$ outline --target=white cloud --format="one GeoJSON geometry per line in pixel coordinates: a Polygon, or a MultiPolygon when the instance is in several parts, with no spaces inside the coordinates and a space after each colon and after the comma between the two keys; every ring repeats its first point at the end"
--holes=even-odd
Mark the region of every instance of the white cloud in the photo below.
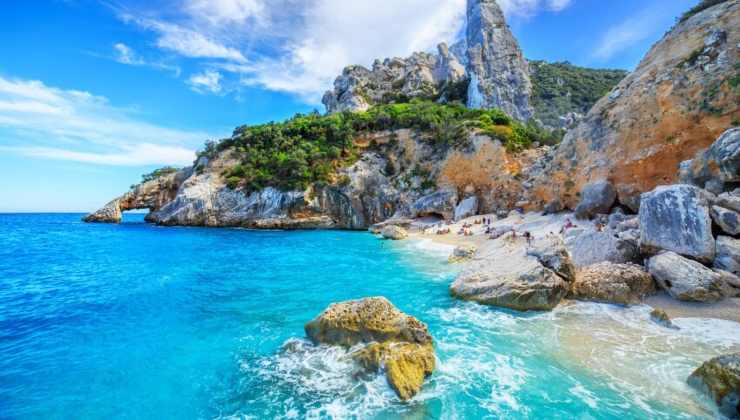
{"type": "Polygon", "coordinates": [[[5,151],[36,157],[113,165],[135,165],[164,164],[185,165],[191,163],[194,157],[194,150],[209,136],[205,133],[183,131],[160,126],[141,121],[129,110],[112,106],[106,98],[75,90],[66,90],[48,86],[39,81],[0,78],[0,143],[5,151]]]}
{"type": "MultiPolygon", "coordinates": [[[[157,33],[156,46],[186,57],[211,59],[203,64],[205,69],[219,69],[222,77],[215,81],[218,89],[205,88],[203,74],[189,81],[191,86],[197,85],[201,91],[221,93],[225,84],[233,87],[235,78],[242,84],[295,94],[307,102],[317,104],[325,90],[331,88],[334,79],[345,66],[353,64],[370,65],[374,59],[408,55],[415,51],[430,51],[440,42],[453,43],[464,25],[466,0],[311,0],[187,0],[166,18],[136,17],[130,14],[121,14],[122,18],[157,33]]],[[[528,16],[542,10],[559,11],[569,6],[573,0],[499,0],[508,15],[528,16]]]]}
{"type": "Polygon", "coordinates": [[[648,9],[608,29],[602,37],[592,54],[594,58],[604,61],[608,60],[617,54],[646,39],[655,31],[656,27],[655,21],[658,21],[658,10],[654,9],[648,9]]]}
{"type": "Polygon", "coordinates": [[[217,71],[209,69],[199,74],[195,74],[190,77],[188,82],[193,90],[200,93],[207,91],[213,93],[219,93],[223,90],[220,82],[223,76],[217,71]]]}
{"type": "Polygon", "coordinates": [[[211,58],[224,59],[239,62],[247,61],[240,51],[236,48],[229,47],[218,41],[210,38],[196,30],[190,29],[174,24],[154,19],[138,18],[128,14],[122,14],[121,17],[124,21],[135,23],[144,28],[157,32],[159,36],[156,41],[156,45],[161,48],[175,52],[183,56],[193,58],[211,58]]]}
{"type": "Polygon", "coordinates": [[[572,2],[572,0],[497,0],[506,15],[511,16],[520,16],[527,17],[533,15],[542,10],[556,11],[560,11],[568,7],[572,2]]]}
{"type": "Polygon", "coordinates": [[[243,23],[250,19],[260,23],[266,16],[265,6],[261,0],[190,0],[185,3],[185,10],[193,17],[205,19],[216,25],[231,22],[243,23]]]}
{"type": "Polygon", "coordinates": [[[167,64],[160,62],[150,62],[139,56],[134,49],[123,43],[114,43],[113,48],[115,52],[113,59],[119,63],[134,66],[146,66],[158,69],[172,71],[176,77],[179,77],[181,70],[178,66],[167,64]]]}

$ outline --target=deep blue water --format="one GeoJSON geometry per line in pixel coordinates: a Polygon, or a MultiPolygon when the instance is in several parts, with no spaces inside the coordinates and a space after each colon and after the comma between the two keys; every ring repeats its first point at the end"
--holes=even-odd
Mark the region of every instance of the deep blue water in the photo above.
{"type": "Polygon", "coordinates": [[[740,331],[734,323],[703,325],[686,321],[681,332],[665,331],[650,325],[645,308],[626,309],[600,305],[576,305],[546,314],[518,314],[451,300],[447,291],[454,272],[437,251],[417,242],[386,243],[367,233],[322,231],[312,232],[258,232],[238,229],[166,228],[143,224],[143,214],[127,214],[122,225],[82,224],[77,214],[0,214],[0,418],[303,418],[307,417],[416,418],[709,418],[715,415],[708,401],[687,388],[682,380],[700,361],[721,352],[740,349],[740,331]],[[439,367],[420,395],[409,404],[400,404],[381,377],[358,382],[352,379],[352,366],[342,349],[312,347],[303,340],[303,325],[332,302],[375,295],[385,295],[402,310],[428,323],[435,340],[439,367]],[[282,350],[287,341],[297,351],[282,350]]]}

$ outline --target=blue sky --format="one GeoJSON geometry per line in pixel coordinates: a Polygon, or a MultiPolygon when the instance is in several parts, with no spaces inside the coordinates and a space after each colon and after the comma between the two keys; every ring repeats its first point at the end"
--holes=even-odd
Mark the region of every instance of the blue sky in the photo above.
{"type": "MultiPolygon", "coordinates": [[[[462,27],[465,0],[181,0],[159,0],[0,1],[0,211],[91,211],[123,192],[144,173],[166,164],[187,165],[206,139],[225,137],[238,125],[284,119],[294,113],[323,108],[319,98],[346,64],[370,64],[375,57],[404,56],[416,50],[432,50],[439,41],[453,42],[462,27]]],[[[527,58],[570,62],[589,67],[633,69],[651,45],[671,27],[677,17],[699,0],[499,0],[527,58]]]]}

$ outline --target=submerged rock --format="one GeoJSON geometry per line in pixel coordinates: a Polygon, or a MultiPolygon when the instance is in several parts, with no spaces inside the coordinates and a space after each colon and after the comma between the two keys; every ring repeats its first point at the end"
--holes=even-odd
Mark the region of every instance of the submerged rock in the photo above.
{"type": "Polygon", "coordinates": [[[716,357],[704,363],[691,374],[687,380],[688,384],[697,389],[706,393],[711,396],[723,414],[731,418],[740,418],[740,353],[735,353],[716,357]]]}
{"type": "Polygon", "coordinates": [[[384,239],[397,240],[402,240],[408,238],[408,232],[404,229],[398,226],[394,225],[390,225],[382,228],[381,234],[384,239]]]}
{"type": "Polygon", "coordinates": [[[712,225],[709,213],[709,195],[699,188],[687,185],[660,186],[651,192],[642,195],[640,214],[640,242],[642,250],[647,253],[656,253],[662,250],[670,251],[705,262],[710,263],[714,260],[715,252],[715,242],[712,233],[712,225]]]}
{"type": "Polygon", "coordinates": [[[602,262],[585,268],[579,271],[571,287],[571,294],[575,299],[608,303],[615,303],[625,305],[638,303],[645,296],[655,291],[655,286],[651,275],[638,265],[632,264],[616,264],[608,262],[602,262]]]}
{"type": "Polygon", "coordinates": [[[664,252],[649,259],[647,265],[648,269],[662,289],[666,290],[671,296],[679,300],[702,302],[714,302],[722,299],[724,286],[722,276],[697,262],[683,257],[673,252],[664,252]]]}
{"type": "Polygon", "coordinates": [[[667,313],[663,310],[659,308],[656,308],[651,311],[650,315],[650,319],[654,322],[664,327],[672,329],[680,329],[673,324],[670,318],[667,313]]]}
{"type": "Polygon", "coordinates": [[[305,325],[305,333],[315,343],[344,346],[349,347],[362,343],[367,345],[352,355],[367,370],[376,372],[384,366],[389,384],[402,400],[408,400],[420,391],[425,378],[431,375],[435,367],[435,359],[432,338],[426,325],[412,316],[404,314],[383,297],[375,297],[332,304],[313,320],[305,325]]]}

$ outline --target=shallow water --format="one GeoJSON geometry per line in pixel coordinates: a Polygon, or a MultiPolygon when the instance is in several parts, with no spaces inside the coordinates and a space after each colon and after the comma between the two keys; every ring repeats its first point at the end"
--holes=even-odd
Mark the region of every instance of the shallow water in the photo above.
{"type": "Polygon", "coordinates": [[[123,225],[89,225],[78,222],[80,215],[5,215],[0,215],[0,418],[348,418],[713,418],[716,414],[708,400],[685,386],[684,380],[699,363],[721,353],[740,350],[740,323],[678,318],[679,332],[649,323],[647,307],[625,308],[592,304],[566,305],[550,313],[522,314],[453,301],[446,291],[455,269],[442,261],[449,249],[418,242],[385,242],[363,232],[259,232],[237,229],[160,228],[142,223],[142,215],[127,215],[123,225]],[[303,338],[303,325],[332,302],[373,295],[385,295],[402,310],[428,323],[435,342],[439,366],[420,395],[408,404],[400,404],[381,377],[353,380],[354,367],[342,349],[310,346],[303,338]]]}

